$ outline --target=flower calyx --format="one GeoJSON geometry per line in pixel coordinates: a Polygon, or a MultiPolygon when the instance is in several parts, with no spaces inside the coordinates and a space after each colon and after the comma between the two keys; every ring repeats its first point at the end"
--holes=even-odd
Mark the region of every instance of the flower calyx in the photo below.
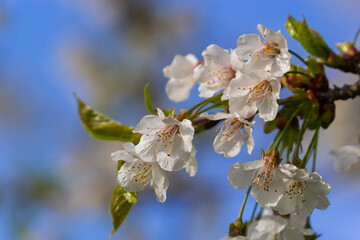
{"type": "Polygon", "coordinates": [[[281,163],[282,159],[281,157],[280,159],[280,154],[278,150],[276,148],[272,148],[268,150],[266,154],[265,153],[263,149],[261,149],[262,158],[263,160],[274,164],[274,166],[278,166],[281,163]]]}

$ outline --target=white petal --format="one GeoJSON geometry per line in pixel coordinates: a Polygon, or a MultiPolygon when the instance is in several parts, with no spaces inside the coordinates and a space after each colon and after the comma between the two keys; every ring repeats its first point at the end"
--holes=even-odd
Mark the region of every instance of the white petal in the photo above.
{"type": "Polygon", "coordinates": [[[297,201],[296,197],[289,198],[291,197],[289,195],[284,193],[280,198],[277,204],[274,208],[275,209],[282,215],[291,214],[295,212],[295,209],[297,201]]]}
{"type": "Polygon", "coordinates": [[[232,114],[221,112],[217,112],[219,113],[212,114],[204,113],[199,116],[201,116],[206,118],[210,120],[216,121],[217,120],[225,119],[229,118],[233,116],[232,114]]]}
{"type": "Polygon", "coordinates": [[[271,58],[260,58],[255,55],[252,55],[249,59],[245,66],[246,69],[250,71],[260,71],[258,70],[265,71],[269,71],[272,69],[273,61],[271,58]]]}
{"type": "Polygon", "coordinates": [[[247,96],[242,97],[232,98],[230,98],[229,103],[230,112],[234,113],[236,112],[243,118],[249,118],[253,116],[254,116],[257,111],[257,109],[256,102],[251,101],[248,103],[245,102],[248,100],[249,96],[245,95],[247,96]]]}
{"type": "Polygon", "coordinates": [[[224,154],[224,156],[228,158],[236,156],[241,150],[241,147],[243,143],[242,139],[242,135],[240,131],[236,132],[233,137],[228,137],[221,132],[219,132],[214,141],[214,148],[216,152],[220,154],[224,154]]]}
{"type": "Polygon", "coordinates": [[[340,172],[348,171],[352,169],[353,167],[359,163],[360,163],[360,147],[348,145],[346,145],[338,150],[332,152],[336,155],[335,168],[337,170],[340,172]]]}
{"type": "Polygon", "coordinates": [[[286,41],[284,37],[282,36],[280,31],[276,32],[260,24],[258,24],[257,28],[258,30],[267,41],[271,42],[278,43],[280,48],[284,47],[284,40],[286,41]]]}
{"type": "Polygon", "coordinates": [[[272,121],[276,117],[278,109],[278,105],[276,97],[270,92],[271,93],[266,94],[265,97],[260,100],[256,102],[257,107],[259,110],[259,117],[263,118],[265,122],[266,121],[272,121]]]}
{"type": "Polygon", "coordinates": [[[230,60],[230,52],[227,50],[223,49],[220,47],[214,44],[213,44],[209,46],[203,51],[202,55],[204,58],[205,64],[207,64],[211,62],[218,65],[226,67],[228,67],[231,65],[230,60]]]}
{"type": "Polygon", "coordinates": [[[197,171],[197,161],[195,157],[196,151],[194,147],[193,150],[192,149],[191,154],[189,159],[186,165],[186,171],[190,176],[191,177],[195,176],[195,175],[197,171]]]}
{"type": "Polygon", "coordinates": [[[198,63],[198,60],[196,56],[192,54],[187,54],[185,57],[186,59],[194,65],[198,63]]]}
{"type": "Polygon", "coordinates": [[[235,188],[240,189],[244,189],[249,187],[252,183],[252,177],[255,171],[263,165],[263,161],[261,160],[256,160],[256,161],[245,163],[237,162],[233,164],[229,170],[228,175],[228,179],[231,185],[235,188]]]}
{"type": "Polygon", "coordinates": [[[241,36],[240,36],[237,41],[237,47],[235,50],[235,51],[239,57],[245,60],[249,58],[250,53],[254,53],[262,48],[262,46],[259,35],[253,34],[246,34],[241,36]]]}
{"type": "Polygon", "coordinates": [[[199,96],[202,97],[207,98],[211,97],[217,92],[222,89],[222,84],[219,82],[217,81],[213,84],[201,83],[198,89],[200,93],[199,96]]]}
{"type": "Polygon", "coordinates": [[[271,72],[275,77],[281,77],[287,72],[290,70],[290,64],[291,66],[290,59],[286,58],[283,58],[278,55],[278,56],[275,57],[272,67],[271,72]]]}
{"type": "Polygon", "coordinates": [[[301,233],[297,230],[296,229],[286,228],[284,231],[285,239],[298,240],[305,240],[305,239],[302,233],[301,233]]]}
{"type": "Polygon", "coordinates": [[[318,204],[316,206],[317,209],[323,210],[327,209],[330,204],[330,203],[327,197],[323,195],[319,195],[318,198],[318,204]]]}
{"type": "Polygon", "coordinates": [[[275,168],[272,182],[270,183],[268,191],[261,187],[255,184],[253,184],[252,195],[253,197],[261,206],[266,207],[271,207],[276,206],[276,205],[279,200],[281,195],[285,190],[285,185],[283,176],[279,169],[275,168]]]}
{"type": "Polygon", "coordinates": [[[266,216],[262,218],[258,221],[258,223],[255,228],[256,230],[260,232],[279,233],[286,227],[287,223],[287,221],[283,218],[279,216],[274,215],[272,216],[266,216]]]}
{"type": "Polygon", "coordinates": [[[161,203],[165,202],[166,198],[166,192],[168,188],[169,185],[169,181],[165,173],[158,165],[159,164],[154,163],[152,166],[152,174],[153,178],[151,182],[151,186],[154,190],[158,201],[163,202],[161,203]]]}
{"type": "Polygon", "coordinates": [[[188,76],[191,75],[194,68],[194,63],[190,61],[186,58],[180,55],[176,55],[173,60],[173,61],[170,66],[164,68],[163,71],[164,75],[169,78],[183,78],[188,76]]]}
{"type": "Polygon", "coordinates": [[[131,162],[136,160],[139,159],[132,154],[125,150],[120,150],[112,153],[111,152],[111,156],[112,160],[117,161],[122,161],[120,160],[127,162],[131,162]]]}
{"type": "Polygon", "coordinates": [[[172,147],[171,146],[163,147],[158,148],[156,154],[157,158],[157,162],[158,162],[161,168],[167,171],[176,171],[180,170],[185,167],[185,165],[188,160],[190,156],[190,152],[185,152],[184,147],[183,141],[179,136],[175,136],[173,140],[172,147]],[[169,150],[171,147],[171,151],[169,150]]]}
{"type": "Polygon", "coordinates": [[[280,98],[279,93],[280,95],[281,85],[280,80],[276,78],[275,79],[271,79],[270,82],[271,87],[272,91],[271,91],[277,100],[278,99],[280,98]]]}
{"type": "Polygon", "coordinates": [[[235,50],[231,50],[231,63],[232,69],[236,71],[240,71],[243,70],[244,66],[244,62],[243,61],[237,54],[235,50]]]}
{"type": "MultiPolygon", "coordinates": [[[[131,173],[132,169],[131,168],[132,164],[130,163],[124,163],[118,172],[118,177],[117,177],[119,185],[123,187],[126,191],[131,192],[138,192],[143,190],[145,186],[144,184],[137,184],[139,183],[135,181],[131,181],[131,173]]],[[[142,160],[138,160],[139,162],[142,160]]]]}
{"type": "Polygon", "coordinates": [[[135,133],[147,134],[151,129],[156,128],[163,125],[163,123],[160,118],[159,116],[153,115],[147,115],[142,118],[133,131],[135,133]]]}
{"type": "Polygon", "coordinates": [[[192,151],[193,147],[192,142],[194,134],[194,128],[191,121],[187,119],[185,119],[179,124],[180,128],[179,131],[183,140],[185,151],[190,152],[192,151]]]}
{"type": "Polygon", "coordinates": [[[153,135],[149,135],[145,134],[140,138],[140,142],[135,146],[135,150],[142,160],[149,162],[155,162],[156,160],[156,148],[153,144],[154,140],[155,142],[155,136],[153,135]]]}
{"type": "Polygon", "coordinates": [[[189,96],[190,91],[194,85],[195,81],[192,77],[192,76],[188,77],[187,77],[179,79],[171,78],[167,83],[165,88],[167,96],[169,97],[169,99],[175,102],[178,102],[186,100],[189,96]]]}
{"type": "Polygon", "coordinates": [[[249,155],[250,154],[251,154],[254,147],[254,139],[252,133],[252,128],[246,125],[245,124],[243,131],[243,135],[244,141],[249,155]]]}

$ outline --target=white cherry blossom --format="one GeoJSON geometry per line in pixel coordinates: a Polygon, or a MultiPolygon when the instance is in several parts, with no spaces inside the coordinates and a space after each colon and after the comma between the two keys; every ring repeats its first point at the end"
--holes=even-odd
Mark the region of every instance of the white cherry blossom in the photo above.
{"type": "Polygon", "coordinates": [[[280,160],[275,158],[274,156],[264,156],[263,159],[245,163],[239,162],[234,163],[229,170],[228,175],[228,179],[230,183],[234,188],[241,189],[245,189],[252,185],[251,195],[261,206],[266,207],[271,207],[276,205],[282,193],[285,189],[284,176],[281,170],[281,165],[279,165],[280,160]]]}
{"type": "Polygon", "coordinates": [[[271,78],[270,74],[264,71],[259,71],[251,73],[244,72],[234,79],[232,81],[229,88],[229,106],[231,112],[238,112],[243,118],[249,118],[255,115],[258,110],[259,116],[266,121],[270,121],[275,118],[278,110],[278,105],[277,101],[280,97],[279,95],[281,87],[280,80],[276,78],[271,78]]]}
{"type": "Polygon", "coordinates": [[[279,29],[278,33],[258,23],[257,28],[260,33],[260,37],[256,34],[246,34],[239,37],[237,41],[237,47],[235,50],[238,56],[246,62],[246,68],[253,71],[260,70],[265,70],[269,72],[276,77],[280,77],[290,69],[290,60],[291,56],[288,50],[287,41],[281,33],[279,29]]]}
{"type": "Polygon", "coordinates": [[[336,157],[334,164],[335,169],[340,172],[349,172],[360,165],[360,147],[358,146],[346,145],[337,150],[332,151],[332,152],[336,157]]]}
{"type": "Polygon", "coordinates": [[[304,217],[308,216],[313,212],[314,208],[325,210],[330,204],[326,196],[331,192],[331,188],[329,184],[323,180],[319,174],[315,172],[309,173],[303,169],[298,169],[294,166],[290,164],[285,164],[282,168],[287,170],[282,172],[286,175],[285,179],[286,189],[282,194],[276,206],[272,207],[276,210],[282,215],[296,213],[304,217]]]}
{"type": "Polygon", "coordinates": [[[139,155],[135,151],[135,146],[131,143],[125,143],[123,146],[124,150],[120,150],[115,152],[110,155],[114,161],[125,161],[118,172],[118,181],[119,185],[123,187],[126,191],[131,192],[138,192],[144,190],[145,186],[150,183],[150,185],[154,190],[158,201],[163,202],[166,200],[166,192],[169,185],[168,179],[164,171],[162,170],[157,162],[147,162],[143,161],[139,155]]]}
{"type": "Polygon", "coordinates": [[[239,59],[234,51],[230,51],[223,49],[218,46],[213,44],[209,46],[203,51],[202,55],[204,59],[204,64],[200,64],[194,71],[194,77],[196,81],[201,85],[199,87],[200,95],[198,96],[207,98],[212,96],[220,90],[225,88],[223,97],[227,96],[228,87],[231,81],[236,75],[237,71],[241,71],[243,67],[243,62],[239,60],[239,59]]]}
{"type": "Polygon", "coordinates": [[[244,119],[237,113],[226,113],[221,112],[211,115],[205,113],[201,115],[208,119],[213,120],[217,120],[226,119],[218,129],[218,132],[213,143],[215,151],[220,154],[224,154],[225,157],[233,157],[240,153],[244,141],[249,155],[251,153],[254,146],[254,139],[252,133],[252,128],[256,122],[250,122],[244,119]]]}
{"type": "Polygon", "coordinates": [[[179,120],[169,117],[165,117],[164,113],[159,109],[157,109],[158,116],[156,115],[148,115],[142,118],[142,119],[138,124],[133,131],[135,133],[139,133],[143,134],[139,143],[135,146],[136,151],[145,162],[158,162],[161,168],[168,171],[177,171],[183,169],[190,158],[193,147],[192,142],[194,133],[194,129],[190,120],[185,119],[180,122],[179,120]]]}
{"type": "Polygon", "coordinates": [[[193,54],[189,54],[184,57],[180,55],[176,55],[172,61],[171,65],[167,66],[163,69],[163,73],[165,77],[169,78],[169,81],[167,82],[165,90],[170,100],[177,102],[183,101],[187,99],[189,95],[190,91],[194,85],[195,81],[193,77],[193,72],[198,63],[197,58],[193,54]]]}

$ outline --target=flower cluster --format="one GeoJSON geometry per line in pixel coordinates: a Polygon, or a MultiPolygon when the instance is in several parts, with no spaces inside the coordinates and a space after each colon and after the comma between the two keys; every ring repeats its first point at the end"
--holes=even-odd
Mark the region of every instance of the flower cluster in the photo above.
{"type": "Polygon", "coordinates": [[[123,144],[123,150],[112,153],[112,159],[116,161],[125,161],[118,173],[118,181],[121,186],[129,192],[135,192],[142,191],[148,182],[155,191],[158,201],[163,202],[166,200],[166,191],[169,185],[169,182],[167,177],[165,171],[177,171],[185,168],[191,177],[195,175],[197,166],[195,155],[196,151],[192,144],[194,129],[190,120],[184,119],[180,121],[171,117],[166,117],[160,109],[157,109],[157,115],[146,115],[138,124],[132,132],[142,134],[140,141],[135,147],[132,143],[123,144]]]}
{"type": "MultiPolygon", "coordinates": [[[[257,27],[261,35],[251,34],[242,35],[238,38],[236,48],[227,50],[213,44],[207,47],[202,53],[203,60],[198,60],[192,53],[185,56],[176,55],[171,64],[163,69],[164,76],[169,78],[165,90],[170,100],[177,102],[187,100],[193,86],[198,83],[199,96],[207,99],[176,116],[174,112],[157,109],[155,115],[148,115],[142,118],[132,132],[142,135],[137,145],[130,143],[124,144],[122,149],[111,154],[114,161],[123,161],[118,174],[118,183],[128,192],[141,192],[149,182],[156,194],[158,201],[162,202],[166,201],[166,193],[169,183],[166,171],[178,171],[185,168],[191,177],[197,172],[196,151],[192,143],[195,132],[195,119],[201,118],[211,122],[223,121],[217,130],[217,134],[213,142],[214,150],[228,158],[236,157],[240,152],[243,144],[245,144],[248,154],[252,153],[254,146],[253,128],[255,124],[254,118],[259,117],[266,122],[274,120],[278,112],[278,102],[281,85],[279,78],[290,70],[290,56],[286,40],[280,31],[275,32],[259,24],[257,27]],[[220,106],[225,110],[210,114],[206,111],[220,106]],[[204,109],[208,103],[214,104],[204,109]]],[[[305,218],[311,215],[314,209],[326,209],[330,203],[326,196],[330,193],[332,187],[317,173],[304,170],[306,164],[283,164],[278,149],[279,143],[266,152],[262,151],[262,159],[250,162],[237,162],[232,165],[228,174],[228,180],[233,187],[239,189],[251,189],[251,196],[264,208],[268,208],[276,214],[265,216],[249,225],[247,234],[233,239],[276,239],[284,239],[304,239],[303,235],[312,235],[311,229],[305,229],[305,218]]]]}

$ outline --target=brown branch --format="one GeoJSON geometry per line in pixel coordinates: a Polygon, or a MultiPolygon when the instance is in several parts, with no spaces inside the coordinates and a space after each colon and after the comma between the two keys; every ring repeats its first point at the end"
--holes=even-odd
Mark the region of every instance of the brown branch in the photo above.
{"type": "Polygon", "coordinates": [[[356,97],[356,96],[360,96],[360,81],[358,81],[352,85],[345,85],[342,87],[341,88],[335,87],[336,88],[325,92],[319,92],[318,94],[320,97],[334,101],[339,100],[346,100],[352,98],[352,99],[356,97]]]}

